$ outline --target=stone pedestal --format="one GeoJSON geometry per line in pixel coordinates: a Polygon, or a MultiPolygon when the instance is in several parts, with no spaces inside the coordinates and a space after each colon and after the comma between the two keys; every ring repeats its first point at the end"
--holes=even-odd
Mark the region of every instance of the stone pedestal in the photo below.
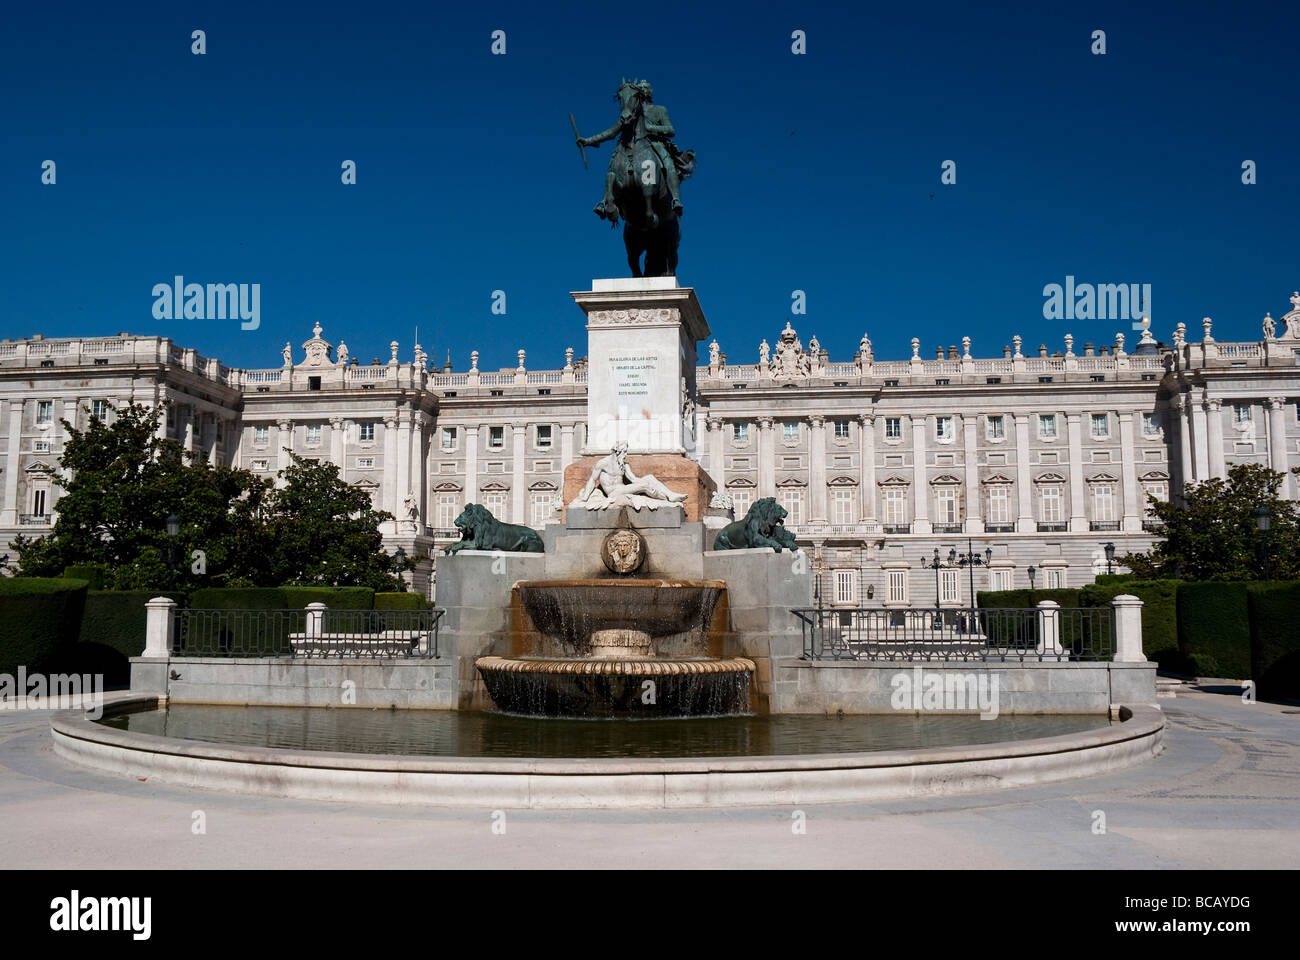
{"type": "MultiPolygon", "coordinates": [[[[680,505],[686,522],[700,522],[705,514],[716,486],[710,475],[695,461],[681,455],[662,454],[658,455],[628,455],[627,464],[638,478],[650,473],[676,493],[686,493],[687,499],[680,505]]],[[[608,451],[600,455],[584,456],[565,468],[562,494],[565,505],[565,522],[571,524],[577,510],[570,511],[568,505],[575,499],[587,482],[596,463],[608,455],[608,451]]],[[[653,510],[646,508],[627,511],[631,526],[662,526],[664,517],[678,514],[673,504],[666,504],[653,510]],[[644,524],[638,522],[643,517],[644,524]]],[[[603,512],[616,517],[619,508],[612,507],[603,512]]]]}
{"type": "Polygon", "coordinates": [[[697,343],[710,335],[693,288],[679,288],[674,277],[594,279],[591,290],[571,293],[588,318],[588,405],[587,444],[582,453],[606,454],[617,442],[626,442],[630,453],[671,453],[694,455],[696,444],[694,414],[697,343]]]}

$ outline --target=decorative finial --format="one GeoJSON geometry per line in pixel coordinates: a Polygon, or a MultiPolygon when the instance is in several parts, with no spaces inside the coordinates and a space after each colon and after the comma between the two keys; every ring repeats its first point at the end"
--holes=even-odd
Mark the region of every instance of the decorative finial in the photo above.
{"type": "Polygon", "coordinates": [[[963,355],[963,359],[971,359],[970,347],[972,341],[970,336],[963,336],[962,339],[963,355]]]}
{"type": "Polygon", "coordinates": [[[1203,318],[1202,322],[1203,332],[1204,330],[1203,342],[1214,342],[1214,339],[1211,334],[1212,322],[1212,318],[1207,316],[1203,318]]]}
{"type": "Polygon", "coordinates": [[[919,359],[920,339],[915,337],[911,339],[911,345],[913,353],[913,359],[919,359]]]}
{"type": "Polygon", "coordinates": [[[565,350],[565,362],[564,371],[570,371],[573,369],[572,365],[572,361],[574,353],[574,348],[568,346],[565,350]]]}
{"type": "Polygon", "coordinates": [[[471,365],[470,372],[478,373],[478,368],[479,352],[476,350],[471,351],[471,365]]]}
{"type": "Polygon", "coordinates": [[[319,339],[322,332],[322,328],[318,321],[316,322],[313,328],[313,333],[315,338],[319,339]]]}
{"type": "Polygon", "coordinates": [[[1021,348],[1023,341],[1021,336],[1017,334],[1013,336],[1012,340],[1014,349],[1014,353],[1013,354],[1014,358],[1022,358],[1021,348]]]}
{"type": "Polygon", "coordinates": [[[1068,333],[1064,335],[1065,348],[1066,346],[1065,357],[1074,357],[1073,347],[1074,339],[1072,334],[1068,333]]]}
{"type": "Polygon", "coordinates": [[[521,372],[525,371],[525,351],[521,349],[517,351],[518,361],[518,365],[517,370],[521,372]]]}

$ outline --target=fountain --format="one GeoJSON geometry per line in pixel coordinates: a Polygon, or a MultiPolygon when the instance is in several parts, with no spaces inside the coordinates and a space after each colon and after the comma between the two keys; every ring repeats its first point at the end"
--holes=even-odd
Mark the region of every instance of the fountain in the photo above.
{"type": "Polygon", "coordinates": [[[724,581],[645,579],[567,579],[549,581],[521,581],[513,586],[512,623],[513,646],[530,653],[512,657],[488,656],[475,662],[494,703],[504,712],[533,715],[583,717],[608,716],[668,717],[748,713],[750,676],[756,666],[749,658],[709,656],[711,631],[716,649],[719,629],[725,629],[724,581]]]}

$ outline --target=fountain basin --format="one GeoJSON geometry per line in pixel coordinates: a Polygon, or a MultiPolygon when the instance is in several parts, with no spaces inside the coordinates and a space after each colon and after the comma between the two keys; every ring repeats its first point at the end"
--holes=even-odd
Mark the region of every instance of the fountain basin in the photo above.
{"type": "Polygon", "coordinates": [[[715,607],[727,584],[722,580],[608,579],[522,580],[514,586],[520,602],[537,631],[561,645],[564,653],[585,656],[643,656],[653,651],[653,639],[706,630],[715,607]],[[621,631],[624,639],[619,643],[612,631],[621,631]]]}
{"type": "Polygon", "coordinates": [[[750,680],[756,665],[746,658],[508,658],[491,656],[478,659],[475,664],[494,703],[502,712],[534,716],[599,718],[716,716],[740,714],[749,712],[750,680]]]}

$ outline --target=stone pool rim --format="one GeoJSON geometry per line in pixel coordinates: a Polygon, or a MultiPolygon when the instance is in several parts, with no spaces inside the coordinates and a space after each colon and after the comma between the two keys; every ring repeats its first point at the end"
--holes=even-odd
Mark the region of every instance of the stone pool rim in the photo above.
{"type": "MultiPolygon", "coordinates": [[[[226,744],[165,737],[112,728],[86,718],[84,709],[52,713],[50,723],[56,753],[65,759],[113,775],[155,779],[169,785],[287,798],[368,803],[513,808],[772,806],[793,803],[844,802],[952,794],[1069,780],[1119,770],[1154,757],[1162,750],[1165,716],[1157,706],[1140,704],[1111,709],[1120,722],[1090,730],[1043,738],[986,744],[851,753],[707,758],[489,758],[359,754],[226,744]]],[[[103,717],[166,707],[165,696],[130,695],[104,704],[103,717]]]]}

